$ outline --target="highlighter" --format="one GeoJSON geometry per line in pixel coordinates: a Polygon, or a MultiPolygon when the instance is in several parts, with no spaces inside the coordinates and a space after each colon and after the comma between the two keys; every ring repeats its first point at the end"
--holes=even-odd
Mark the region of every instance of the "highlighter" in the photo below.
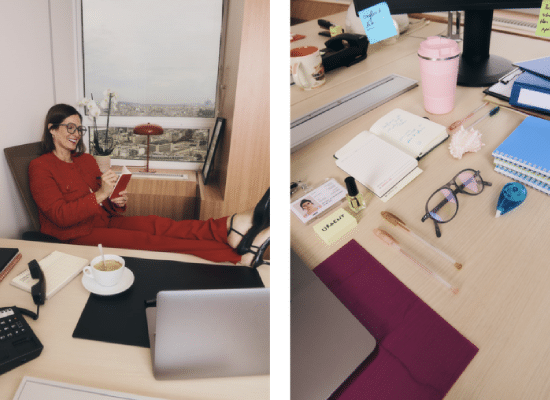
{"type": "Polygon", "coordinates": [[[503,188],[500,194],[497,205],[496,218],[514,209],[523,203],[527,195],[527,191],[525,187],[521,184],[516,182],[507,183],[503,188]]]}

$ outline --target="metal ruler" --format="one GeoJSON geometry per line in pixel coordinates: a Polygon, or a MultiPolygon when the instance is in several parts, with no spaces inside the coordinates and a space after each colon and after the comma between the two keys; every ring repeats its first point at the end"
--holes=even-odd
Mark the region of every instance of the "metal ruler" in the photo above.
{"type": "Polygon", "coordinates": [[[393,74],[359,89],[302,117],[291,122],[291,151],[293,152],[332,131],[413,88],[417,86],[419,81],[393,74]]]}

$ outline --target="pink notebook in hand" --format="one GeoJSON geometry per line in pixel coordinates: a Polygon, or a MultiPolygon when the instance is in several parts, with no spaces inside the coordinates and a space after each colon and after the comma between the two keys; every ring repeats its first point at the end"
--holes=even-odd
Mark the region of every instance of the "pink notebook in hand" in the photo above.
{"type": "Polygon", "coordinates": [[[363,399],[390,400],[397,399],[437,400],[444,397],[476,354],[478,349],[395,277],[356,241],[352,240],[314,269],[316,274],[369,331],[377,339],[378,351],[359,367],[330,398],[340,400],[363,399]]]}

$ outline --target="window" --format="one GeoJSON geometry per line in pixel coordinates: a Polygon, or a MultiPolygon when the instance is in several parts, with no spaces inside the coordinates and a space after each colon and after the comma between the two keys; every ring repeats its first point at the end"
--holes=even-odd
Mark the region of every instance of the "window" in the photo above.
{"type": "MultiPolygon", "coordinates": [[[[215,122],[219,63],[222,46],[223,30],[223,0],[81,0],[82,18],[82,79],[83,97],[101,100],[106,88],[118,93],[118,104],[109,117],[109,135],[116,146],[111,158],[124,160],[127,165],[142,165],[145,158],[145,138],[133,135],[133,126],[144,123],[153,123],[164,127],[164,135],[151,137],[150,161],[163,162],[163,167],[170,168],[169,160],[176,161],[173,167],[182,168],[181,162],[189,162],[184,168],[201,169],[208,146],[208,138],[215,122]]],[[[106,112],[102,112],[98,120],[98,129],[105,128],[107,121],[106,112]]]]}

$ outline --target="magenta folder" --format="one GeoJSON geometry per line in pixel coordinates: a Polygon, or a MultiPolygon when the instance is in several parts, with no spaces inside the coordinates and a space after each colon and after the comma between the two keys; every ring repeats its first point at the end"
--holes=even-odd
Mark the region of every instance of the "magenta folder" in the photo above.
{"type": "Polygon", "coordinates": [[[330,398],[339,400],[364,399],[386,400],[403,399],[435,400],[443,398],[476,354],[478,349],[419,298],[353,239],[314,269],[316,274],[369,331],[377,340],[377,349],[339,388],[330,398]]]}

